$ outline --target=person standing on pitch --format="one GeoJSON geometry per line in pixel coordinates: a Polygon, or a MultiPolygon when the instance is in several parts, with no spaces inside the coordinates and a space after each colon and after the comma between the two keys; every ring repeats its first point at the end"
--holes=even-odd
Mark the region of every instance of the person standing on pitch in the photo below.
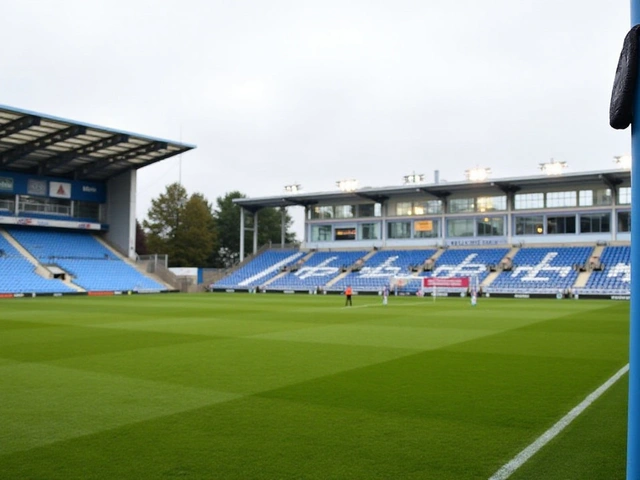
{"type": "Polygon", "coordinates": [[[382,292],[383,301],[383,305],[387,305],[388,301],[389,291],[389,287],[385,285],[382,292]]]}
{"type": "Polygon", "coordinates": [[[471,306],[473,306],[475,307],[477,303],[477,293],[475,289],[472,289],[470,297],[471,297],[471,306]]]}
{"type": "Polygon", "coordinates": [[[346,301],[345,302],[345,306],[352,306],[352,296],[353,290],[352,292],[352,288],[349,284],[345,290],[346,301]]]}

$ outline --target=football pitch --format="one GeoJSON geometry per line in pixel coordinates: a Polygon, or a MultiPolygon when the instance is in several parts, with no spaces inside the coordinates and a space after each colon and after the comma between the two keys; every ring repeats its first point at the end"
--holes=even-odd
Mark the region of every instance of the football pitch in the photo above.
{"type": "MultiPolygon", "coordinates": [[[[0,477],[6,479],[142,479],[488,479],[628,363],[629,303],[608,301],[481,299],[475,308],[462,298],[426,299],[393,296],[385,307],[378,297],[354,297],[354,307],[345,308],[342,296],[217,294],[35,298],[0,301],[0,477]]],[[[509,478],[516,479],[623,479],[625,475],[628,377],[626,373],[509,478]]]]}

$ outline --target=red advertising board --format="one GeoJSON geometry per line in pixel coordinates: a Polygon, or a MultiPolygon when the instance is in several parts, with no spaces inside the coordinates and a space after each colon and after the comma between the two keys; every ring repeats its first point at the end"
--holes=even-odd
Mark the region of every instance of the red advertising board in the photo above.
{"type": "Polygon", "coordinates": [[[423,287],[432,287],[455,288],[469,288],[469,277],[423,277],[423,287]]]}

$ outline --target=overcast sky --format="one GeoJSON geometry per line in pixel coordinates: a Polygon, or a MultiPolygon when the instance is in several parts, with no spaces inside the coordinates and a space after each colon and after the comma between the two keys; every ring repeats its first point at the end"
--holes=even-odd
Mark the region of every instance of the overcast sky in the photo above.
{"type": "MultiPolygon", "coordinates": [[[[553,159],[567,162],[572,172],[615,168],[613,156],[630,152],[630,131],[613,131],[608,125],[608,105],[617,60],[629,23],[629,1],[581,0],[359,0],[285,1],[281,0],[79,1],[23,0],[3,3],[0,98],[2,104],[94,124],[198,145],[194,151],[138,171],[138,218],[145,218],[150,202],[180,177],[188,193],[201,192],[211,201],[229,191],[238,189],[250,196],[279,195],[287,184],[298,183],[308,192],[335,190],[338,179],[356,178],[361,186],[400,185],[404,174],[423,173],[430,182],[436,169],[446,181],[463,181],[465,168],[490,166],[493,178],[538,174],[538,164],[553,159]]],[[[301,216],[298,212],[296,230],[300,231],[301,216]]]]}

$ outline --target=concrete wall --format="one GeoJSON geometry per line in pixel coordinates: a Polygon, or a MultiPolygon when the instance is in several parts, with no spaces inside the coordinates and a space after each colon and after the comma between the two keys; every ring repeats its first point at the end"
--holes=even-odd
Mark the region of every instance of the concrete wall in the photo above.
{"type": "Polygon", "coordinates": [[[136,215],[136,185],[137,171],[132,170],[110,179],[107,183],[107,212],[106,216],[109,227],[107,234],[107,238],[121,253],[129,258],[134,259],[136,254],[135,249],[136,215]]]}

